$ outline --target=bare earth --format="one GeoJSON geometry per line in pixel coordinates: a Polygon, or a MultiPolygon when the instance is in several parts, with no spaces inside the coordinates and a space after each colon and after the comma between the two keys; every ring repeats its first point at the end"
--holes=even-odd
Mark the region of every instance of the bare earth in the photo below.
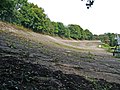
{"type": "MultiPolygon", "coordinates": [[[[27,48],[24,50],[29,53],[28,58],[29,58],[28,62],[30,62],[48,66],[49,67],[53,70],[60,70],[67,74],[74,74],[78,75],[83,76],[88,79],[93,78],[97,78],[107,80],[108,82],[112,82],[119,83],[120,85],[120,59],[118,58],[114,58],[112,55],[112,53],[107,52],[103,49],[98,47],[101,43],[100,41],[85,41],[69,40],[65,40],[58,37],[52,37],[47,35],[43,35],[30,31],[19,30],[15,28],[12,26],[7,26],[7,24],[2,24],[0,21],[0,32],[4,32],[10,35],[12,35],[16,37],[19,37],[26,40],[26,45],[22,45],[27,48]],[[43,48],[40,48],[39,44],[43,46],[43,48]],[[32,42],[32,47],[31,45],[29,42],[32,42]],[[34,61],[33,59],[34,57],[34,61]]],[[[9,37],[5,37],[7,41],[13,44],[14,44],[14,38],[12,41],[9,37]]],[[[15,49],[13,52],[20,52],[15,49]]],[[[14,46],[18,48],[19,48],[19,45],[14,46]]],[[[19,41],[18,39],[18,43],[20,43],[19,41]]]]}

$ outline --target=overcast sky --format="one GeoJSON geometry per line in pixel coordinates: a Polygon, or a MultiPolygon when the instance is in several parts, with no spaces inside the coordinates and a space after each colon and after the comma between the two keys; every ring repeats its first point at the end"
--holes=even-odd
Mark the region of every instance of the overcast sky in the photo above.
{"type": "Polygon", "coordinates": [[[85,5],[86,1],[82,2],[81,0],[28,0],[28,1],[38,5],[38,6],[43,8],[45,11],[45,12],[52,21],[61,22],[65,24],[65,25],[72,24],[76,24],[80,25],[83,29],[88,29],[94,34],[103,34],[108,32],[115,33],[119,33],[120,35],[120,0],[95,0],[94,5],[89,9],[87,9],[85,5]]]}

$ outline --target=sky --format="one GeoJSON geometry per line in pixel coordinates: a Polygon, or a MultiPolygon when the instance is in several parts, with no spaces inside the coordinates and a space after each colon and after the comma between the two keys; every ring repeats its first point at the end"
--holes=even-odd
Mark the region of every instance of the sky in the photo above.
{"type": "Polygon", "coordinates": [[[85,4],[86,2],[86,0],[85,1],[77,0],[28,0],[28,2],[31,2],[38,5],[40,7],[42,7],[47,15],[51,20],[51,21],[60,22],[64,23],[64,25],[72,24],[76,24],[81,26],[84,29],[88,29],[94,34],[102,34],[110,32],[111,33],[119,33],[120,35],[120,0],[95,0],[94,4],[93,5],[90,9],[87,9],[85,4]]]}

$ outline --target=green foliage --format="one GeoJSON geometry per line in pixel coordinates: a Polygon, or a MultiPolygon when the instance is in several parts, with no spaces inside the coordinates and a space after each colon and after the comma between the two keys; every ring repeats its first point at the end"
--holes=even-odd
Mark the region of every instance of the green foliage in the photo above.
{"type": "Polygon", "coordinates": [[[58,26],[57,22],[51,22],[53,26],[54,34],[54,35],[58,35],[58,26]]]}
{"type": "Polygon", "coordinates": [[[57,22],[58,30],[58,34],[60,37],[64,37],[66,32],[64,31],[66,31],[65,28],[64,24],[61,22],[57,22]]]}
{"type": "Polygon", "coordinates": [[[110,47],[108,44],[103,43],[101,46],[103,48],[107,50],[111,48],[110,47]]]}
{"type": "Polygon", "coordinates": [[[81,38],[82,34],[81,32],[83,29],[78,25],[77,25],[72,24],[68,25],[68,27],[70,31],[70,37],[74,39],[83,39],[81,38]]]}
{"type": "Polygon", "coordinates": [[[110,45],[104,43],[101,45],[103,49],[104,48],[106,51],[110,52],[113,52],[113,48],[115,48],[110,46],[110,45]]]}
{"type": "Polygon", "coordinates": [[[22,25],[24,27],[31,29],[36,32],[46,34],[55,36],[59,36],[63,38],[70,38],[78,40],[99,40],[99,38],[102,42],[111,46],[115,46],[116,44],[115,38],[115,34],[113,33],[106,33],[102,35],[94,35],[87,29],[83,30],[79,25],[74,24],[70,24],[67,26],[66,26],[61,22],[52,22],[47,16],[42,8],[37,6],[32,3],[28,3],[27,0],[1,0],[0,3],[0,20],[5,21],[16,24],[22,25]]]}
{"type": "Polygon", "coordinates": [[[94,34],[93,36],[93,40],[99,40],[99,35],[94,34]]]}
{"type": "Polygon", "coordinates": [[[93,38],[93,34],[87,29],[85,30],[86,36],[85,38],[88,40],[92,40],[93,38]]]}
{"type": "Polygon", "coordinates": [[[108,44],[108,45],[113,47],[114,46],[118,43],[117,42],[115,39],[115,34],[113,33],[106,33],[102,35],[99,35],[99,38],[103,43],[108,44]]]}
{"type": "Polygon", "coordinates": [[[19,8],[20,10],[22,6],[26,3],[27,3],[27,0],[0,0],[0,20],[7,21],[13,23],[11,22],[16,22],[18,18],[17,19],[19,12],[18,14],[19,10],[19,8]]]}
{"type": "Polygon", "coordinates": [[[47,16],[44,12],[44,11],[41,7],[37,7],[39,6],[32,4],[34,3],[28,3],[27,0],[1,0],[0,3],[0,20],[6,21],[9,22],[16,24],[18,24],[30,29],[31,29],[36,32],[44,34],[53,35],[59,36],[63,38],[70,38],[78,40],[91,40],[93,39],[93,35],[88,29],[84,30],[83,30],[79,25],[71,24],[67,26],[66,26],[61,22],[52,22],[47,16]]]}

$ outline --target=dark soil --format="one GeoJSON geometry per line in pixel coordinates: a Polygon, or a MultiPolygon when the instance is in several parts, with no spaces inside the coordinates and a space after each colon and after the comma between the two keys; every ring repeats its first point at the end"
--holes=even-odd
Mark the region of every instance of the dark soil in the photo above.
{"type": "Polygon", "coordinates": [[[104,80],[98,80],[96,79],[93,81],[86,80],[85,78],[77,75],[71,74],[65,74],[61,72],[63,71],[54,71],[43,65],[37,64],[28,63],[24,61],[20,58],[18,58],[10,56],[4,56],[6,57],[2,57],[0,61],[0,90],[120,90],[120,85],[118,84],[113,83],[109,83],[104,80]]]}
{"type": "MultiPolygon", "coordinates": [[[[78,53],[74,51],[69,51],[66,49],[59,48],[55,47],[50,47],[49,45],[45,45],[41,43],[32,41],[23,37],[19,37],[15,34],[9,32],[9,33],[4,31],[0,31],[0,90],[120,90],[120,84],[106,81],[106,80],[94,78],[86,78],[77,74],[76,74],[71,71],[75,69],[76,71],[81,70],[85,71],[86,69],[84,68],[88,68],[88,72],[91,67],[90,66],[92,62],[96,62],[95,59],[101,57],[94,56],[90,53],[78,53]],[[65,74],[65,70],[67,70],[67,73],[66,72],[65,74]],[[73,73],[69,73],[68,73],[69,71],[73,73]]],[[[77,73],[81,74],[80,72],[77,73]]],[[[118,71],[117,74],[119,74],[118,71]]]]}

